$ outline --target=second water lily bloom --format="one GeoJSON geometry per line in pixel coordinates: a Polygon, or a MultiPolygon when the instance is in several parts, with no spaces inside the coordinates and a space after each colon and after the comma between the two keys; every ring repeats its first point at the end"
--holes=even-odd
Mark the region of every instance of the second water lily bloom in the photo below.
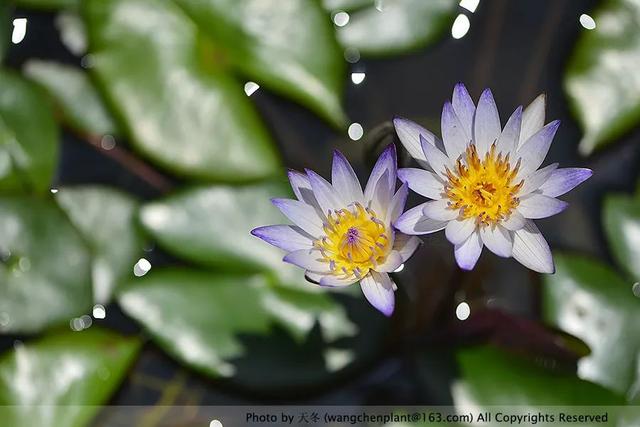
{"type": "Polygon", "coordinates": [[[407,185],[403,185],[396,193],[397,163],[395,146],[391,145],[380,156],[363,191],[356,175],[349,163],[339,151],[334,152],[331,184],[313,171],[307,170],[305,174],[295,171],[289,171],[290,182],[297,199],[273,199],[273,203],[295,225],[273,225],[252,229],[252,234],[288,252],[283,260],[305,269],[307,279],[323,286],[335,287],[348,285],[359,282],[365,296],[372,305],[387,316],[392,314],[395,302],[394,293],[396,286],[388,274],[397,269],[414,253],[420,242],[418,238],[397,232],[392,225],[404,210],[408,191],[407,185]]]}
{"type": "Polygon", "coordinates": [[[410,189],[432,200],[407,211],[395,222],[395,226],[404,233],[417,235],[431,233],[444,229],[447,238],[454,246],[455,258],[460,267],[468,270],[474,267],[484,246],[497,255],[504,257],[513,257],[529,269],[544,273],[553,273],[555,269],[550,248],[532,220],[552,216],[564,210],[568,204],[556,198],[572,189],[592,175],[591,170],[580,168],[558,168],[557,162],[539,169],[546,156],[559,125],[559,120],[545,125],[545,98],[542,94],[525,109],[520,107],[510,116],[503,129],[491,91],[487,89],[482,94],[476,107],[463,84],[457,84],[453,92],[452,102],[445,103],[441,118],[442,142],[426,129],[408,120],[396,118],[394,124],[399,137],[405,147],[424,169],[407,168],[398,170],[399,179],[408,184],[410,189]]]}

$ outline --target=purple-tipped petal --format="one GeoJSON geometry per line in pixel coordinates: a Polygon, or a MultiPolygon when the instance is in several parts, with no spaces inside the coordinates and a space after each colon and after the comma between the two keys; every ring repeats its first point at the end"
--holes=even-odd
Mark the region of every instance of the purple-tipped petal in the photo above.
{"type": "Polygon", "coordinates": [[[443,221],[431,219],[425,216],[422,211],[424,207],[424,203],[407,211],[398,218],[394,223],[394,227],[403,233],[411,235],[419,235],[432,233],[444,229],[446,226],[448,221],[443,221]]]}
{"type": "Polygon", "coordinates": [[[554,273],[555,269],[549,245],[533,222],[528,220],[523,228],[514,232],[513,257],[519,262],[529,269],[542,273],[554,273]]]}
{"type": "Polygon", "coordinates": [[[521,197],[539,189],[542,184],[546,182],[557,168],[559,163],[554,163],[536,171],[531,174],[525,179],[524,184],[518,194],[521,197]]]}
{"type": "Polygon", "coordinates": [[[439,149],[435,146],[428,143],[425,139],[421,137],[421,145],[425,156],[430,166],[433,170],[435,172],[444,179],[448,179],[446,173],[446,168],[452,169],[453,167],[452,161],[439,149]]]}
{"type": "Polygon", "coordinates": [[[442,136],[447,155],[452,159],[457,159],[465,150],[468,145],[471,141],[471,137],[464,128],[455,112],[451,103],[447,102],[444,105],[441,118],[441,124],[442,136]]]}
{"type": "Polygon", "coordinates": [[[391,223],[395,222],[402,213],[403,213],[407,198],[408,194],[408,187],[406,183],[401,186],[392,199],[389,206],[386,216],[387,221],[391,223]]]}
{"type": "Polygon", "coordinates": [[[521,165],[516,181],[526,177],[533,172],[537,170],[544,160],[548,152],[557,130],[560,124],[560,120],[555,120],[541,129],[524,143],[518,151],[516,155],[516,159],[520,159],[521,165]]]}
{"type": "Polygon", "coordinates": [[[283,259],[283,261],[297,266],[307,270],[318,272],[330,272],[329,263],[323,259],[321,252],[318,250],[311,250],[303,249],[288,253],[283,259]]]}
{"type": "Polygon", "coordinates": [[[497,141],[501,132],[501,126],[498,111],[492,93],[490,89],[485,89],[481,95],[476,110],[474,120],[474,141],[477,149],[480,156],[483,157],[493,142],[497,141]]]}
{"type": "Polygon", "coordinates": [[[319,281],[318,284],[324,287],[343,287],[348,286],[356,282],[358,282],[358,278],[354,276],[342,277],[344,276],[337,276],[333,274],[328,274],[322,276],[319,281]]]}
{"type": "Polygon", "coordinates": [[[272,203],[291,221],[315,238],[323,234],[323,223],[316,211],[312,206],[297,200],[275,198],[277,199],[272,199],[272,203]]]}
{"type": "Polygon", "coordinates": [[[521,199],[517,209],[525,218],[532,219],[539,219],[549,217],[558,214],[567,208],[568,203],[551,197],[536,193],[526,196],[521,199]]]}
{"type": "Polygon", "coordinates": [[[402,183],[407,183],[409,188],[415,192],[425,197],[436,200],[441,199],[444,191],[444,183],[436,174],[421,169],[413,168],[403,168],[398,170],[398,177],[402,183]]]}
{"type": "Polygon", "coordinates": [[[591,177],[593,173],[590,169],[582,168],[562,168],[554,171],[546,182],[539,187],[542,192],[542,194],[551,197],[557,197],[568,192],[591,177]]]}
{"type": "Polygon", "coordinates": [[[456,114],[458,117],[466,133],[470,138],[473,134],[473,119],[476,108],[464,84],[462,83],[457,83],[454,88],[452,98],[452,104],[456,114]]]}
{"type": "Polygon", "coordinates": [[[481,254],[483,245],[479,233],[472,233],[464,243],[455,246],[454,249],[455,258],[458,265],[461,269],[468,270],[472,270],[474,267],[481,254]]]}
{"type": "Polygon", "coordinates": [[[290,252],[302,249],[311,249],[313,246],[313,238],[307,233],[297,226],[281,225],[274,225],[259,227],[251,230],[251,234],[261,239],[270,244],[286,251],[290,252]]]}
{"type": "Polygon", "coordinates": [[[395,190],[397,173],[397,158],[395,145],[391,144],[381,153],[371,173],[364,192],[365,202],[373,199],[376,193],[378,184],[381,178],[384,178],[385,188],[388,193],[388,200],[390,200],[395,190]]]}
{"type": "Polygon", "coordinates": [[[450,221],[447,225],[445,229],[445,235],[450,242],[455,245],[459,245],[466,241],[472,233],[476,232],[476,223],[475,219],[471,218],[450,221]]]}
{"type": "Polygon", "coordinates": [[[343,202],[329,182],[313,171],[309,169],[305,169],[315,196],[318,203],[323,213],[327,214],[329,211],[338,210],[346,207],[344,202],[343,202]]]}
{"type": "Polygon", "coordinates": [[[507,258],[512,255],[513,239],[513,233],[499,225],[495,226],[486,226],[480,228],[480,233],[483,244],[493,253],[501,257],[507,258]]]}
{"type": "Polygon", "coordinates": [[[363,203],[364,198],[362,188],[355,172],[350,164],[343,154],[336,150],[334,150],[332,170],[332,184],[337,194],[348,204],[355,202],[363,203]]]}
{"type": "Polygon", "coordinates": [[[497,142],[497,151],[506,154],[515,151],[517,147],[521,130],[522,112],[522,106],[519,106],[509,118],[497,142]]]}
{"type": "Polygon", "coordinates": [[[546,96],[545,94],[541,94],[525,109],[523,113],[521,130],[517,149],[532,136],[540,130],[544,125],[545,116],[546,96]]]}
{"type": "Polygon", "coordinates": [[[393,121],[396,132],[402,144],[412,157],[418,161],[423,166],[428,165],[421,146],[420,139],[421,134],[427,141],[433,145],[435,145],[435,135],[413,121],[400,117],[396,117],[393,121]]]}
{"type": "Polygon", "coordinates": [[[387,273],[378,273],[374,271],[370,271],[368,275],[363,278],[360,282],[363,293],[371,305],[388,317],[393,313],[395,304],[394,287],[393,283],[387,273]]]}

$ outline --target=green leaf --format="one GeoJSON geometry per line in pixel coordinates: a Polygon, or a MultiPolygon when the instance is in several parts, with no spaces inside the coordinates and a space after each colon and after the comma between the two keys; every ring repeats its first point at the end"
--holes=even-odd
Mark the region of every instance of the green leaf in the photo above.
{"type": "Polygon", "coordinates": [[[211,43],[200,34],[197,28],[177,6],[167,1],[141,0],[88,0],[82,3],[87,27],[93,68],[100,87],[123,124],[132,142],[139,151],[162,166],[186,177],[211,180],[238,181],[254,180],[276,174],[280,167],[271,139],[239,83],[217,65],[218,60],[212,53],[211,43]]]}
{"type": "Polygon", "coordinates": [[[82,0],[12,0],[15,5],[19,7],[30,9],[45,10],[47,11],[61,9],[68,9],[77,8],[82,0]]]}
{"type": "Polygon", "coordinates": [[[624,280],[606,266],[595,260],[583,257],[560,254],[555,254],[556,274],[544,276],[544,320],[584,340],[590,347],[593,353],[579,362],[578,373],[581,378],[596,382],[623,394],[628,392],[634,381],[640,381],[640,366],[637,362],[640,355],[640,299],[633,296],[632,283],[624,280]]]}
{"type": "Polygon", "coordinates": [[[122,381],[127,371],[134,361],[140,349],[139,339],[126,337],[94,327],[81,332],[59,331],[32,343],[20,345],[0,358],[0,414],[4,426],[75,427],[86,426],[100,411],[100,405],[106,403],[122,381]]]}
{"type": "Polygon", "coordinates": [[[141,210],[141,223],[159,243],[165,249],[175,255],[195,262],[203,266],[241,272],[248,271],[268,271],[278,276],[283,283],[298,288],[309,290],[317,290],[318,286],[305,282],[303,270],[283,262],[284,252],[279,249],[265,243],[250,234],[251,229],[259,226],[286,223],[286,218],[271,204],[270,199],[276,197],[288,197],[291,193],[290,188],[283,183],[264,183],[238,187],[221,185],[194,188],[146,205],[141,210]]]}
{"type": "Polygon", "coordinates": [[[101,136],[106,134],[117,135],[119,131],[110,113],[105,106],[89,77],[84,71],[75,67],[61,64],[52,61],[30,60],[24,65],[24,73],[44,88],[54,100],[61,111],[64,121],[70,126],[80,133],[101,136]]]}
{"type": "Polygon", "coordinates": [[[345,47],[356,48],[365,56],[385,56],[418,49],[433,43],[442,36],[451,25],[457,9],[458,2],[453,0],[388,0],[383,2],[382,10],[377,9],[374,2],[370,0],[370,7],[359,9],[350,14],[350,18],[347,25],[337,28],[338,39],[345,47]]]}
{"type": "Polygon", "coordinates": [[[130,276],[134,265],[143,250],[144,241],[138,226],[137,218],[139,203],[130,196],[114,189],[96,186],[62,188],[56,195],[56,201],[83,236],[92,251],[92,278],[94,302],[104,304],[109,302],[113,291],[119,283],[130,276]]]}
{"type": "Polygon", "coordinates": [[[377,5],[383,7],[385,0],[323,0],[322,3],[323,6],[326,10],[334,12],[339,11],[345,11],[349,12],[360,8],[373,6],[377,5]]]}
{"type": "Polygon", "coordinates": [[[2,197],[0,201],[0,275],[0,310],[4,319],[1,330],[12,333],[33,333],[55,324],[67,323],[71,318],[88,312],[92,304],[90,281],[90,257],[86,246],[78,233],[53,201],[32,198],[2,197]]]}
{"type": "Polygon", "coordinates": [[[565,75],[564,84],[572,108],[584,131],[584,135],[580,145],[580,151],[584,154],[589,154],[595,149],[619,137],[636,126],[640,118],[640,83],[629,76],[635,76],[640,60],[640,4],[633,0],[608,0],[592,15],[598,26],[592,30],[583,30],[572,55],[565,75]]]}
{"type": "Polygon", "coordinates": [[[514,406],[528,407],[527,412],[534,412],[536,407],[545,406],[557,406],[624,405],[624,399],[612,392],[596,384],[582,380],[570,374],[546,370],[524,359],[520,359],[501,350],[487,346],[466,349],[459,351],[458,358],[461,378],[454,383],[452,390],[454,402],[465,407],[514,406]]]}
{"type": "Polygon", "coordinates": [[[635,198],[619,195],[608,195],[605,200],[603,215],[603,221],[609,244],[618,263],[622,267],[636,280],[640,281],[640,198],[635,198]]]}
{"type": "Polygon", "coordinates": [[[55,25],[59,33],[60,40],[71,53],[77,56],[83,56],[87,53],[88,43],[86,29],[83,21],[76,11],[66,10],[57,14],[55,21],[55,25]]]}
{"type": "Polygon", "coordinates": [[[30,189],[40,193],[48,192],[57,161],[58,151],[58,130],[49,105],[37,89],[30,83],[13,73],[5,70],[0,70],[0,191],[16,191],[30,189]]]}
{"type": "Polygon", "coordinates": [[[210,55],[216,55],[223,64],[229,66],[243,75],[268,87],[274,91],[290,97],[313,110],[337,127],[344,127],[346,119],[341,104],[346,67],[341,49],[336,40],[330,19],[317,1],[294,0],[175,0],[216,44],[210,55]]]}
{"type": "Polygon", "coordinates": [[[325,295],[302,295],[274,288],[264,275],[235,275],[180,269],[162,269],[153,271],[141,278],[134,279],[119,292],[118,299],[124,311],[143,325],[162,348],[179,360],[210,376],[233,376],[237,369],[233,362],[246,354],[245,336],[271,336],[272,327],[279,325],[297,334],[304,331],[305,336],[317,321],[321,325],[327,342],[355,333],[354,327],[339,309],[330,303],[325,295]],[[303,304],[298,301],[304,298],[303,304]]]}

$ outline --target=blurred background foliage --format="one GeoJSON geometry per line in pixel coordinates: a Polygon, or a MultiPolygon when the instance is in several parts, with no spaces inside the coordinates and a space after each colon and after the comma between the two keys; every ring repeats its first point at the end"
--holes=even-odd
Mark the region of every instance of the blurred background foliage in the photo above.
{"type": "Polygon", "coordinates": [[[0,405],[80,405],[49,409],[12,406],[0,425],[83,426],[90,422],[104,404],[202,404],[300,402],[355,404],[566,405],[638,404],[640,389],[640,190],[633,195],[640,155],[637,130],[640,119],[640,3],[636,0],[517,2],[483,0],[477,10],[462,1],[368,0],[11,0],[0,5],[0,207],[0,405]],[[347,152],[363,177],[380,147],[396,140],[388,121],[395,114],[410,116],[437,132],[441,106],[456,81],[467,81],[476,96],[484,85],[492,86],[502,112],[529,102],[538,91],[549,91],[548,118],[566,116],[569,105],[581,130],[567,119],[549,156],[570,166],[592,166],[596,177],[569,197],[572,209],[542,226],[556,250],[557,274],[541,278],[510,261],[484,255],[474,273],[457,271],[442,236],[432,236],[396,279],[400,284],[398,311],[389,321],[367,306],[356,287],[330,292],[305,282],[301,271],[281,262],[282,253],[248,235],[253,226],[283,222],[269,198],[290,196],[283,165],[327,170],[332,146],[347,152]],[[597,26],[587,30],[578,25],[579,14],[589,12],[597,26]],[[468,36],[456,34],[456,24],[467,19],[475,22],[468,36]],[[353,118],[365,123],[365,139],[351,132],[353,118]],[[622,143],[587,159],[583,157],[617,140],[622,143]],[[471,316],[453,315],[467,304],[471,316]],[[199,390],[196,396],[177,393],[187,388],[199,390]],[[155,392],[136,392],[141,382],[155,392]],[[368,93],[359,91],[366,74],[368,93]],[[531,31],[538,35],[532,50],[531,31]]]}

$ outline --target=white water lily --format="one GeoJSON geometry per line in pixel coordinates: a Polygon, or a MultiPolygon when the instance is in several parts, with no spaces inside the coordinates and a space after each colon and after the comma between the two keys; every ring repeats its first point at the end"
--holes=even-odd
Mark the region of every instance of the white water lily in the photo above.
{"type": "Polygon", "coordinates": [[[405,235],[394,230],[392,224],[404,210],[408,191],[407,185],[403,185],[396,193],[397,165],[395,146],[391,145],[380,156],[363,191],[355,173],[348,161],[338,151],[334,152],[331,184],[310,169],[305,174],[295,171],[289,171],[290,182],[297,199],[272,199],[273,204],[295,225],[276,225],[261,227],[252,230],[252,234],[288,252],[283,261],[296,265],[306,270],[306,277],[312,282],[331,287],[346,286],[359,281],[362,290],[368,301],[385,315],[391,316],[395,303],[394,293],[396,286],[388,274],[399,268],[415,251],[421,241],[417,237],[405,235]]]}
{"type": "Polygon", "coordinates": [[[456,261],[461,268],[469,270],[474,267],[484,246],[497,255],[503,257],[513,257],[525,266],[537,272],[553,273],[555,269],[550,249],[546,241],[532,220],[548,217],[561,212],[567,207],[567,203],[556,198],[574,188],[592,175],[591,170],[580,168],[558,168],[557,162],[539,169],[546,156],[559,124],[558,120],[545,125],[545,95],[539,95],[524,111],[521,106],[513,113],[502,129],[497,108],[489,88],[483,92],[476,107],[463,84],[459,83],[454,88],[452,101],[445,103],[441,120],[442,142],[426,129],[406,119],[396,118],[393,123],[403,145],[425,170],[414,168],[400,169],[397,176],[412,190],[432,200],[406,211],[394,224],[403,233],[416,235],[432,233],[444,229],[447,239],[453,244],[456,261]]]}

